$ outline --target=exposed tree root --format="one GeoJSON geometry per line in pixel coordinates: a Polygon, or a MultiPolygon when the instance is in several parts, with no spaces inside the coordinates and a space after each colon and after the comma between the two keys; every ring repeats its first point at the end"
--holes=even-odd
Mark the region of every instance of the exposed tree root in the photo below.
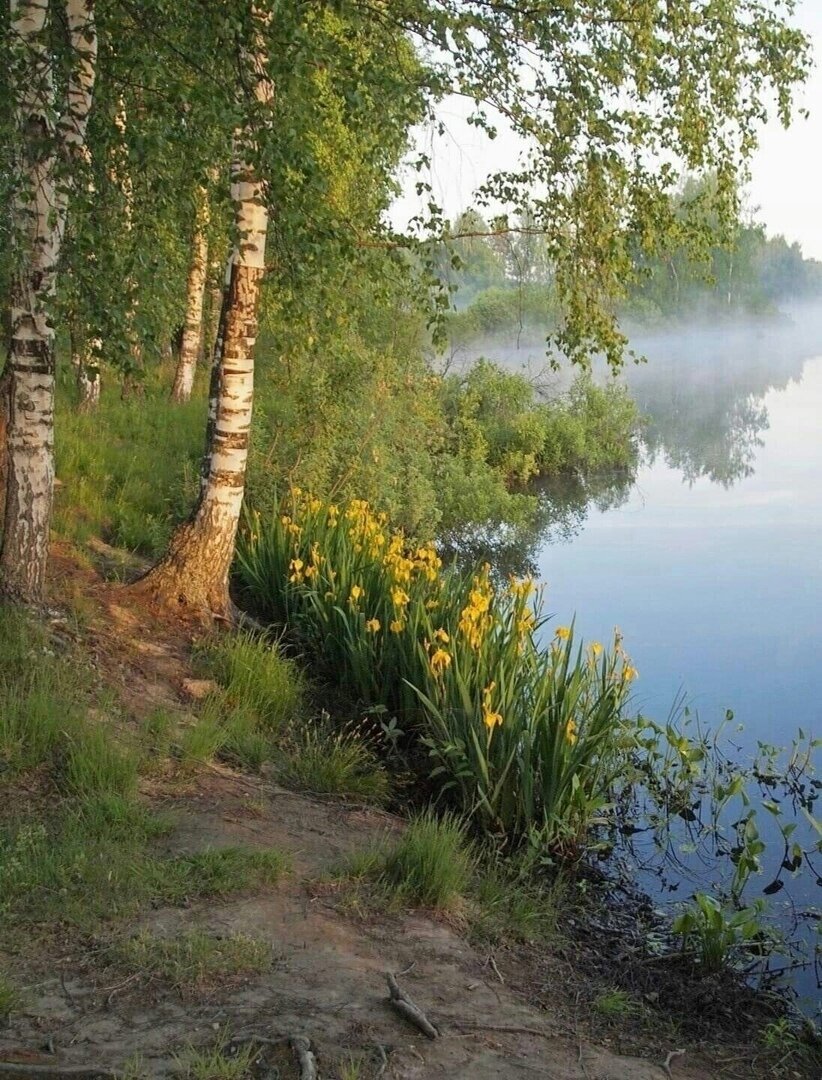
{"type": "Polygon", "coordinates": [[[387,972],[386,977],[390,993],[389,1002],[394,1009],[430,1039],[436,1039],[439,1035],[439,1031],[429,1020],[425,1014],[400,988],[393,974],[387,972]]]}

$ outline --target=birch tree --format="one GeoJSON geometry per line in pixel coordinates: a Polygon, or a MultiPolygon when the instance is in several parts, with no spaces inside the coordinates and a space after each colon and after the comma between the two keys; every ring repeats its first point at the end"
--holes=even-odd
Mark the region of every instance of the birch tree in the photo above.
{"type": "Polygon", "coordinates": [[[231,611],[228,582],[244,492],[253,401],[254,361],[260,288],[265,269],[265,254],[269,215],[265,185],[255,160],[257,149],[256,120],[265,126],[274,95],[263,34],[268,20],[253,9],[254,38],[245,57],[253,85],[253,97],[258,109],[235,134],[231,190],[237,240],[230,257],[212,373],[212,388],[206,451],[200,495],[191,517],[173,533],[166,556],[142,580],[139,587],[181,606],[227,618],[231,611]]]}
{"type": "Polygon", "coordinates": [[[208,188],[199,185],[196,194],[195,217],[191,245],[191,259],[187,278],[185,318],[181,337],[179,353],[172,392],[172,400],[183,402],[190,400],[203,334],[203,311],[208,269],[209,238],[208,231],[210,218],[208,188]]]}
{"type": "MultiPolygon", "coordinates": [[[[713,242],[672,213],[670,195],[685,171],[717,175],[716,209],[720,225],[737,219],[739,180],[757,143],[757,128],[771,108],[786,124],[792,112],[792,90],[808,72],[808,40],[788,22],[793,0],[713,0],[705,4],[614,0],[533,0],[527,5],[486,0],[343,0],[333,5],[277,5],[277,19],[258,29],[276,67],[278,98],[286,87],[296,100],[316,78],[344,92],[347,110],[369,95],[376,101],[400,87],[430,103],[450,92],[475,102],[470,121],[493,137],[496,124],[505,123],[522,138],[522,160],[490,176],[475,197],[485,214],[501,206],[525,214],[542,237],[558,299],[560,324],[552,346],[576,363],[601,350],[617,368],[627,345],[618,325],[617,302],[637,275],[635,251],[650,255],[687,233],[697,249],[713,242]],[[340,19],[344,33],[322,37],[322,19],[340,19]],[[371,45],[380,59],[362,69],[358,64],[371,45]]],[[[246,201],[235,181],[235,217],[239,234],[221,326],[205,480],[194,515],[173,537],[168,555],[144,581],[160,596],[221,614],[228,610],[227,576],[243,491],[253,388],[250,359],[264,243],[263,210],[252,201],[273,174],[244,168],[246,201]]],[[[322,273],[320,243],[344,252],[345,243],[417,248],[442,234],[445,223],[420,161],[420,193],[428,197],[413,237],[390,236],[384,222],[358,237],[356,223],[315,214],[330,186],[311,188],[309,158],[317,139],[302,117],[262,136],[264,162],[274,142],[279,171],[274,198],[278,229],[303,234],[305,246],[294,256],[322,273]]],[[[217,20],[223,4],[203,6],[217,20]]],[[[265,79],[254,80],[258,101],[265,79]]],[[[497,218],[493,227],[504,230],[507,220],[497,218]]],[[[236,8],[228,20],[244,21],[236,8]]]]}
{"type": "Polygon", "coordinates": [[[47,0],[10,0],[13,65],[13,86],[17,144],[16,183],[11,211],[15,261],[10,290],[11,340],[5,375],[7,400],[5,513],[0,565],[0,594],[17,601],[34,604],[43,600],[54,483],[54,435],[55,331],[49,311],[53,296],[73,177],[82,155],[95,80],[97,45],[93,0],[66,0],[65,13],[70,42],[70,64],[65,103],[56,125],[54,57],[49,44],[49,8],[47,0]]]}

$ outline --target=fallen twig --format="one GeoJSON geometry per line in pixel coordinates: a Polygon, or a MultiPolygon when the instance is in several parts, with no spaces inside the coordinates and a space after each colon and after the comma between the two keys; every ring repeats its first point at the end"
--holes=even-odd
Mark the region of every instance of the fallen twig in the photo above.
{"type": "Polygon", "coordinates": [[[436,1039],[439,1035],[438,1029],[430,1022],[425,1014],[400,988],[393,974],[387,972],[386,976],[390,995],[389,1001],[392,1007],[430,1039],[436,1039]]]}
{"type": "Polygon", "coordinates": [[[664,1062],[663,1062],[662,1067],[669,1079],[672,1080],[672,1074],[670,1066],[672,1061],[676,1058],[685,1054],[685,1049],[677,1049],[675,1050],[669,1051],[664,1062]]]}
{"type": "Polygon", "coordinates": [[[293,1036],[290,1041],[293,1049],[297,1055],[300,1067],[300,1080],[318,1080],[318,1076],[316,1058],[314,1054],[311,1050],[310,1040],[304,1036],[293,1036]]]}
{"type": "Polygon", "coordinates": [[[381,1062],[377,1072],[376,1072],[374,1080],[381,1080],[388,1067],[388,1057],[385,1048],[382,1044],[374,1043],[375,1046],[380,1056],[380,1060],[381,1062]]]}
{"type": "Polygon", "coordinates": [[[499,970],[494,957],[491,953],[487,959],[486,964],[490,964],[497,977],[502,985],[505,985],[505,982],[499,970]]]}

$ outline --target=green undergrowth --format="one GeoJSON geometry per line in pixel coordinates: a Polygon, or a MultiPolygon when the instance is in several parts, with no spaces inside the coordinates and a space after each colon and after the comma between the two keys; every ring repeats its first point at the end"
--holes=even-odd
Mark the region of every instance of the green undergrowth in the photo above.
{"type": "Polygon", "coordinates": [[[501,859],[490,850],[481,849],[470,839],[464,823],[451,814],[437,815],[431,808],[412,817],[401,835],[354,854],[324,882],[317,883],[320,889],[326,887],[336,894],[341,910],[360,918],[376,912],[395,914],[418,906],[458,917],[472,942],[494,946],[507,943],[545,942],[557,934],[558,915],[566,899],[561,881],[539,881],[527,868],[510,859],[501,859]]]}
{"type": "Polygon", "coordinates": [[[171,721],[155,714],[137,736],[130,735],[117,706],[84,665],[81,650],[17,610],[0,610],[0,937],[19,941],[18,927],[94,929],[101,922],[131,914],[148,905],[183,904],[198,896],[218,896],[275,883],[288,865],[280,852],[230,848],[177,857],[158,855],[157,840],[169,831],[168,822],[148,809],[138,797],[139,775],[153,771],[157,744],[172,745],[171,721]]]}
{"type": "Polygon", "coordinates": [[[528,841],[568,855],[581,851],[628,773],[636,732],[625,711],[636,672],[617,637],[611,650],[594,641],[586,650],[575,638],[573,627],[557,627],[552,643],[546,649],[544,627],[548,620],[540,591],[531,579],[498,582],[487,565],[467,574],[443,563],[434,545],[416,545],[361,499],[339,507],[295,489],[285,493],[268,518],[250,514],[238,551],[238,576],[259,612],[273,623],[285,625],[328,679],[367,710],[395,721],[399,739],[415,750],[423,782],[431,783],[460,814],[471,816],[477,832],[507,837],[512,847],[528,841]]]}
{"type": "Polygon", "coordinates": [[[293,737],[285,749],[282,759],[282,775],[285,782],[299,789],[316,794],[336,795],[379,805],[387,801],[391,792],[391,777],[368,742],[350,726],[346,729],[336,730],[326,723],[316,721],[306,723],[293,737]]]}
{"type": "Polygon", "coordinates": [[[281,642],[270,640],[261,635],[243,631],[209,637],[196,647],[194,660],[197,673],[214,679],[219,687],[203,701],[195,722],[179,732],[179,754],[184,765],[217,758],[253,772],[270,763],[284,784],[314,794],[331,795],[384,805],[391,793],[390,776],[370,742],[356,724],[336,729],[325,714],[318,719],[308,719],[309,695],[306,677],[295,661],[285,656],[281,642]]]}
{"type": "MultiPolygon", "coordinates": [[[[264,513],[282,486],[296,482],[332,499],[364,497],[412,534],[428,539],[506,523],[525,526],[536,518],[538,500],[521,486],[534,475],[590,474],[633,466],[637,456],[638,413],[625,391],[615,385],[600,387],[581,376],[567,395],[543,402],[528,379],[483,359],[464,376],[436,376],[417,352],[394,370],[383,370],[386,357],[340,356],[339,378],[318,382],[316,356],[298,357],[305,344],[296,335],[286,377],[269,370],[256,387],[254,427],[248,477],[248,501],[264,513]]],[[[198,379],[191,402],[179,405],[168,398],[174,372],[169,364],[148,365],[136,390],[123,398],[119,377],[105,370],[100,405],[91,412],[77,411],[76,392],[66,372],[57,388],[56,498],[53,527],[58,535],[81,548],[94,537],[147,559],[162,554],[174,525],[186,517],[195,500],[202,453],[206,406],[204,379],[198,379]]],[[[260,347],[262,357],[275,346],[263,336],[260,347]]],[[[115,571],[128,572],[126,561],[115,571]]],[[[334,361],[324,352],[324,366],[334,361]]]]}
{"type": "Polygon", "coordinates": [[[83,413],[73,407],[73,390],[66,380],[58,388],[57,408],[60,437],[56,443],[56,474],[58,482],[53,527],[61,537],[81,546],[93,537],[146,556],[157,556],[165,549],[173,524],[187,516],[196,494],[202,448],[206,403],[199,390],[189,403],[177,404],[169,401],[169,371],[162,367],[147,374],[139,392],[123,400],[118,383],[105,380],[98,409],[83,413]]]}
{"type": "Polygon", "coordinates": [[[259,1053],[259,1048],[252,1043],[237,1047],[230,1044],[229,1034],[227,1030],[222,1030],[211,1046],[197,1047],[190,1045],[175,1058],[175,1073],[184,1080],[244,1080],[251,1075],[255,1059],[259,1053]]]}

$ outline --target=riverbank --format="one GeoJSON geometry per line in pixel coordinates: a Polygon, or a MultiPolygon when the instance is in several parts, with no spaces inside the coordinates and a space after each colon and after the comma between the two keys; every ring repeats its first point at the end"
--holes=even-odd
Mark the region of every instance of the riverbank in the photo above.
{"type": "MultiPolygon", "coordinates": [[[[65,547],[54,553],[53,608],[46,624],[12,632],[4,612],[5,659],[13,656],[12,637],[41,674],[33,684],[4,669],[4,693],[15,692],[18,710],[4,709],[2,966],[7,1022],[0,1035],[3,1059],[41,1065],[57,1076],[65,1065],[104,1066],[131,1075],[239,1076],[233,1040],[301,1035],[311,1039],[326,1076],[528,1076],[633,1078],[803,1075],[795,1036],[772,999],[733,997],[721,979],[693,983],[675,957],[656,964],[646,947],[660,925],[653,911],[586,876],[538,887],[474,861],[450,891],[421,902],[405,871],[388,899],[374,866],[409,863],[395,855],[410,826],[390,808],[409,801],[392,776],[393,799],[375,779],[377,762],[323,753],[324,772],[301,733],[334,706],[288,662],[270,658],[253,668],[263,679],[232,663],[248,639],[203,640],[201,630],[142,607],[110,573],[129,564],[126,554],[95,543],[82,558],[65,547]],[[279,728],[279,751],[255,769],[237,767],[237,750],[215,738],[214,709],[254,715],[279,728]],[[428,1042],[386,1007],[385,970],[405,971],[399,982],[441,1029],[441,1038],[428,1042]],[[49,742],[29,743],[21,719],[56,717],[49,742]],[[304,790],[325,783],[325,796],[304,790]]],[[[289,1054],[277,1045],[269,1058],[297,1075],[289,1054]]]]}

